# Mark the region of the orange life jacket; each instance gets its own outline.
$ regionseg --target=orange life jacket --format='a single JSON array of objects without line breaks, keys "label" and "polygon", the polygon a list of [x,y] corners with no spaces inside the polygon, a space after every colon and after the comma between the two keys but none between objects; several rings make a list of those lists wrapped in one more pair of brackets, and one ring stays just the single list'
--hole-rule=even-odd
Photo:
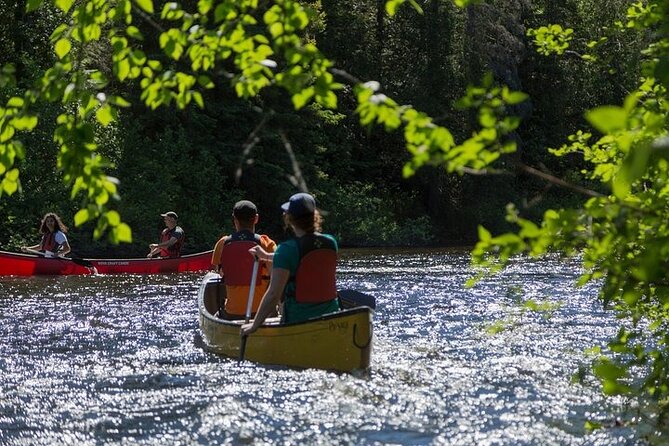
[{"label": "orange life jacket", "polygon": [[337,253],[335,242],[319,233],[303,235],[297,240],[300,257],[300,261],[294,278],[295,282],[295,298],[298,303],[321,303],[333,300],[337,297],[336,284],[336,275]]},{"label": "orange life jacket", "polygon": [[[160,247],[160,257],[179,257],[181,253],[181,249],[184,243],[185,235],[182,229],[182,237],[178,239],[174,244],[168,247]],[[177,227],[172,229],[166,228],[161,232],[160,242],[162,243],[168,241],[172,238],[175,231]]]},{"label": "orange life jacket", "polygon": [[[230,314],[239,315],[245,315],[248,302],[254,259],[247,250],[257,245],[262,245],[261,236],[245,229],[231,235],[225,240],[221,254],[220,263],[226,289],[226,296],[225,311]],[[256,312],[263,295],[268,286],[266,267],[262,264],[258,271],[255,283],[252,307],[252,313]]]}]

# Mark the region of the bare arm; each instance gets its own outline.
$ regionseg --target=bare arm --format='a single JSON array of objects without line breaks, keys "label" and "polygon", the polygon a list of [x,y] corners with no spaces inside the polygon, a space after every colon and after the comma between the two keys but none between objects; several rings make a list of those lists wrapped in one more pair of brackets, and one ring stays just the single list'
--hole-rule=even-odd
[{"label": "bare arm", "polygon": [[30,246],[22,246],[21,249],[24,252],[33,251],[37,251],[41,249],[41,243],[38,244]]},{"label": "bare arm", "polygon": [[290,271],[282,268],[275,268],[272,273],[269,286],[263,297],[253,322],[248,324],[244,324],[241,328],[241,332],[242,336],[246,336],[252,333],[258,329],[269,315],[273,313],[281,298],[285,287],[288,282],[290,275]]},{"label": "bare arm", "polygon": [[258,245],[255,246],[249,249],[249,251],[253,256],[258,258],[260,260],[267,263],[271,263],[273,260],[274,253],[269,253],[263,249],[263,248]]},{"label": "bare arm", "polygon": [[150,249],[150,251],[147,257],[151,257],[159,253],[161,248],[167,248],[171,246],[175,243],[176,243],[178,239],[174,237],[171,237],[170,239],[164,242],[151,244],[149,245]]},{"label": "bare arm", "polygon": [[62,245],[62,247],[61,251],[57,253],[60,256],[64,256],[71,252],[71,248],[68,241],[66,240],[65,240]]}]

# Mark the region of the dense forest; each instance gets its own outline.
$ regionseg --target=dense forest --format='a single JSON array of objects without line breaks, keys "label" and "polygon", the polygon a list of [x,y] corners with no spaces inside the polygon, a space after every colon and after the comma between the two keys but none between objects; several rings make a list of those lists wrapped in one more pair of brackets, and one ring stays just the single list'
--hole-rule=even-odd
[{"label": "dense forest", "polygon": [[[530,219],[540,216],[544,209],[570,203],[575,193],[529,175],[459,175],[437,166],[421,168],[410,178],[403,177],[402,166],[411,158],[401,136],[377,127],[359,127],[352,90],[345,85],[336,112],[313,104],[296,112],[287,93],[269,89],[250,100],[240,99],[230,89],[217,87],[205,92],[205,109],[164,107],[151,114],[140,102],[141,89],[137,84],[125,95],[134,106],[122,110],[118,119],[97,134],[99,151],[113,164],[108,173],[120,179],[118,211],[133,229],[133,243],[116,245],[93,237],[93,223],[74,228],[73,217],[80,204],[72,199],[56,161],[58,146],[53,140],[54,123],[63,105],[42,101],[39,110],[41,126],[23,138],[27,156],[21,162],[21,192],[0,200],[0,245],[5,251],[35,240],[39,220],[46,211],[57,211],[69,226],[75,254],[89,256],[142,256],[163,225],[159,213],[174,209],[187,233],[187,253],[210,248],[217,237],[231,229],[231,204],[243,197],[257,202],[261,215],[260,230],[280,240],[284,238],[279,205],[302,186],[315,195],[326,214],[326,229],[336,235],[344,246],[472,245],[478,224],[497,232],[508,228],[503,214],[506,203],[515,202]],[[568,180],[581,181],[578,158],[555,159],[546,149],[559,146],[572,129],[584,125],[583,112],[598,103],[619,103],[635,81],[638,65],[639,34],[629,34],[626,41],[609,41],[604,52],[609,60],[589,64],[577,55],[552,59],[533,51],[527,29],[546,23],[562,23],[578,29],[582,40],[596,38],[604,27],[625,16],[626,1],[608,1],[605,9],[598,0],[550,1],[498,0],[457,9],[450,1],[422,1],[423,14],[404,6],[391,18],[385,11],[383,1],[326,0],[307,3],[314,14],[306,35],[335,63],[343,79],[377,80],[386,94],[429,114],[461,140],[477,125],[475,114],[455,106],[468,84],[477,84],[489,71],[498,82],[528,93],[530,98],[513,111],[524,120],[513,136],[519,145],[513,161]],[[14,63],[18,85],[3,88],[6,98],[33,85],[56,58],[50,36],[63,14],[50,4],[28,13],[23,1],[1,0],[0,48],[1,64]],[[146,37],[142,50],[150,57],[165,59],[155,41],[164,24],[146,19],[135,24]],[[109,48],[98,44],[81,56],[111,78],[113,69]],[[127,88],[113,81],[108,90]],[[226,76],[222,68],[215,76]]]}]

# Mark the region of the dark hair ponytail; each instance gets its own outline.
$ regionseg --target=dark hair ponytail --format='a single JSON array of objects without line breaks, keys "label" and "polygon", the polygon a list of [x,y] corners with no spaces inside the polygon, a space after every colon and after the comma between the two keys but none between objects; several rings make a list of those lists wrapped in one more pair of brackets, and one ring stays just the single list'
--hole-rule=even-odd
[{"label": "dark hair ponytail", "polygon": [[284,214],[286,223],[295,227],[307,233],[321,232],[322,228],[323,218],[317,208],[313,214],[307,214],[302,216],[296,217],[290,214]]}]

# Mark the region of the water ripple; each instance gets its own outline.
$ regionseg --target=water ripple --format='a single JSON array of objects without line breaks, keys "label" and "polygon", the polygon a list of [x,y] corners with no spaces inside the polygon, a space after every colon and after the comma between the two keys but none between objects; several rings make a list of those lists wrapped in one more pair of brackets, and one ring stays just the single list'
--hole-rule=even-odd
[{"label": "water ripple", "polygon": [[[518,259],[502,274],[484,280],[470,290],[463,287],[472,274],[466,252],[430,251],[344,252],[338,279],[341,288],[352,288],[375,295],[377,302],[372,370],[367,374],[341,374],[318,370],[297,370],[263,366],[219,357],[202,350],[195,297],[201,274],[0,279],[0,445],[134,444],[156,445],[241,444],[567,445],[638,445],[632,429],[615,425],[588,435],[583,427],[586,419],[607,420],[611,410],[623,408],[623,400],[604,400],[594,384],[571,385],[571,375],[587,361],[582,349],[605,342],[617,330],[614,318],[602,310],[593,287],[576,288],[572,285],[580,273],[576,264],[555,257],[541,262]],[[549,316],[522,310],[518,303],[529,300],[554,304]],[[500,323],[496,334],[488,334]]]}]

